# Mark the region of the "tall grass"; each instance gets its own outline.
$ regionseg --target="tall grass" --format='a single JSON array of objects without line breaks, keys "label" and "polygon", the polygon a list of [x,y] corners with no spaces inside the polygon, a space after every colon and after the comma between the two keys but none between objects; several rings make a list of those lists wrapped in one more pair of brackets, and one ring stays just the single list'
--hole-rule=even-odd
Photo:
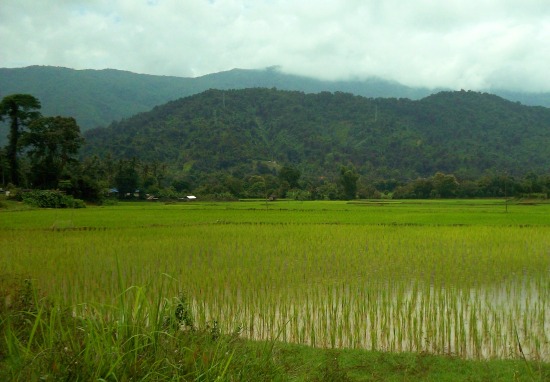
[{"label": "tall grass", "polygon": [[[152,297],[146,287],[131,287],[119,293],[117,305],[102,305],[88,304],[68,310],[44,297],[26,280],[23,289],[13,290],[16,300],[0,311],[0,326],[3,336],[0,342],[4,350],[0,358],[0,379],[17,381],[48,380],[167,380],[216,381],[233,379],[247,370],[234,365],[233,358],[236,352],[243,352],[236,336],[223,335],[216,326],[198,327],[189,319],[185,301],[180,298],[168,300],[158,295]],[[275,374],[276,370],[267,362],[263,366],[263,370]]]}]

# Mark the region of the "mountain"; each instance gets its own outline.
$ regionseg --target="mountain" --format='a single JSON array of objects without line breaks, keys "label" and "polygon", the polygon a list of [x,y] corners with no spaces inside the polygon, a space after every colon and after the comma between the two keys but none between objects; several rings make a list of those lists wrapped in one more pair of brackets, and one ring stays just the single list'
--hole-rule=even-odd
[{"label": "mountain", "polygon": [[158,106],[152,110],[112,124],[108,128],[93,129],[85,132],[86,144],[82,154],[103,156],[109,153],[115,158],[137,158],[145,162],[164,162],[175,172],[202,176],[220,171],[236,174],[250,174],[257,170],[259,164],[269,167],[273,163],[294,165],[308,178],[336,177],[341,165],[353,165],[361,175],[375,179],[411,179],[433,175],[437,171],[452,173],[463,178],[475,178],[488,171],[524,174],[529,171],[546,172],[550,167],[550,109],[521,105],[487,93],[467,92],[441,92],[418,100],[387,98],[368,98],[340,92],[309,93],[260,88],[239,90],[210,90]]},{"label": "mountain", "polygon": [[32,94],[42,102],[42,114],[47,115],[58,115],[74,117],[83,131],[94,127],[105,126],[112,122],[150,109],[155,106],[186,95],[182,89],[190,87],[190,79],[170,77],[143,75],[117,70],[75,70],[66,68],[45,66],[33,66],[25,68],[13,69],[0,68],[0,97],[16,93],[25,93]]},{"label": "mountain", "polygon": [[[151,109],[166,102],[202,92],[209,89],[239,89],[261,87],[301,91],[306,93],[333,92],[340,91],[368,97],[372,97],[420,99],[438,91],[433,89],[408,87],[397,83],[375,78],[364,80],[336,81],[323,81],[296,75],[285,74],[276,67],[257,70],[238,69],[192,78],[146,75],[111,69],[99,70],[77,70],[59,67],[43,66],[31,66],[24,68],[0,68],[0,98],[10,94],[19,93],[32,94],[40,100],[43,106],[42,111],[44,115],[58,115],[75,117],[82,131],[99,126],[106,126],[110,123]],[[550,107],[550,93],[523,93],[501,92],[493,91],[508,99],[530,105],[540,105]],[[0,136],[5,136],[4,132],[0,130]]]}]

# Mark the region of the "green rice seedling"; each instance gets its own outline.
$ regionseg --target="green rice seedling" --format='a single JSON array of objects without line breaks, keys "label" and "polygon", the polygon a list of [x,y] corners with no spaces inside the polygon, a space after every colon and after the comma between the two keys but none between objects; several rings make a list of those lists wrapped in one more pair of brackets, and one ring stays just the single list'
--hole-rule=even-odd
[{"label": "green rice seedling", "polygon": [[[13,227],[0,230],[0,269],[10,273],[30,271],[37,284],[60,305],[70,305],[77,316],[120,314],[118,322],[131,322],[132,317],[156,323],[163,304],[175,304],[144,296],[177,296],[185,289],[195,326],[205,327],[217,321],[222,332],[231,332],[242,326],[244,336],[260,340],[279,339],[322,347],[353,347],[382,350],[429,352],[481,358],[507,357],[514,340],[515,322],[526,356],[549,359],[548,323],[550,222],[543,217],[547,209],[516,212],[511,206],[508,216],[496,212],[497,203],[475,201],[470,204],[434,203],[374,207],[341,203],[305,203],[298,208],[251,210],[239,204],[230,205],[158,206],[129,205],[74,211],[72,228],[53,231],[40,225],[53,217],[46,212],[30,211],[26,218],[38,217],[26,228],[20,215],[13,222]],[[116,332],[130,336],[133,350],[147,342],[134,325],[121,325]],[[159,282],[158,275],[167,273],[179,282],[181,289]],[[124,306],[124,310],[112,311],[92,308],[99,306]],[[131,356],[134,363],[140,358],[136,349]],[[99,228],[92,230],[78,230],[82,226]],[[121,294],[121,285],[132,286]]]}]

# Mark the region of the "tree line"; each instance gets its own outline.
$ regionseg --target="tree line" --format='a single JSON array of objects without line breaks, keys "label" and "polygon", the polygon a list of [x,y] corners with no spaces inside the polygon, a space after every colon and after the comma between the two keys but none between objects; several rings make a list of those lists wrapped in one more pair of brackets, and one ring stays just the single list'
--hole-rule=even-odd
[{"label": "tree line", "polygon": [[[407,180],[400,178],[366,176],[351,162],[340,164],[339,171],[324,176],[305,170],[303,165],[286,162],[255,160],[245,166],[233,166],[231,170],[202,168],[198,166],[191,166],[187,169],[176,169],[171,162],[141,159],[138,152],[131,158],[114,157],[110,152],[103,155],[93,154],[79,158],[79,152],[85,143],[74,117],[50,117],[40,115],[41,105],[39,99],[27,94],[15,94],[3,98],[0,104],[0,116],[9,126],[8,145],[0,150],[0,166],[2,187],[7,188],[60,190],[79,199],[98,203],[109,197],[123,199],[176,199],[191,194],[197,195],[203,199],[224,200],[235,200],[241,198],[288,198],[304,200],[348,200],[358,198],[449,198],[534,196],[547,197],[550,190],[550,176],[530,172],[520,177],[503,173],[489,172],[474,179],[462,179],[452,174],[438,171],[434,175]],[[210,140],[223,139],[223,134]]]}]

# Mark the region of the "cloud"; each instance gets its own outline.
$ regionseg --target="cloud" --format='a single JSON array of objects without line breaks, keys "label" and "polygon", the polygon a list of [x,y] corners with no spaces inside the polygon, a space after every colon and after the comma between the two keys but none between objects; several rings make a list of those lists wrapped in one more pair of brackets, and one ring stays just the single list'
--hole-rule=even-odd
[{"label": "cloud", "polygon": [[387,0],[383,1],[343,0],[185,0],[93,0],[42,2],[31,0],[4,0],[0,6],[0,38],[4,43],[0,66],[13,67],[37,64],[66,66],[76,68],[114,68],[152,74],[194,76],[235,68],[260,68],[279,64],[283,71],[326,79],[344,79],[377,76],[416,86],[480,89],[493,88],[550,91],[550,77],[546,73],[545,64],[550,57],[550,11],[545,0],[447,0]]}]

